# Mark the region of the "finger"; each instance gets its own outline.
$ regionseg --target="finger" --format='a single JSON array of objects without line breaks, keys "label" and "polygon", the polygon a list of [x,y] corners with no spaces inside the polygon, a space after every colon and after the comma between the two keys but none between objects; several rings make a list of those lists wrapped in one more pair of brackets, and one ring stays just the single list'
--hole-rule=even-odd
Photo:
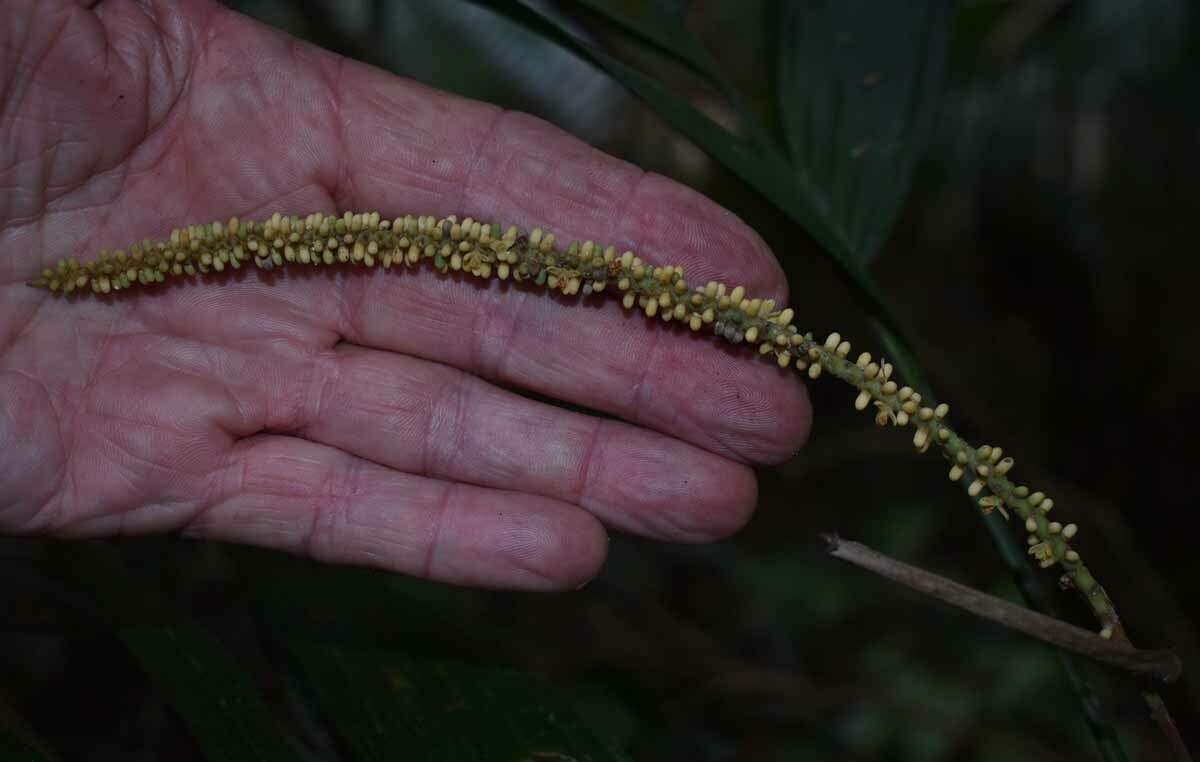
[{"label": "finger", "polygon": [[481,488],[401,473],[323,445],[291,437],[264,435],[240,441],[231,452],[227,464],[214,476],[218,485],[211,503],[186,527],[185,534],[285,550],[328,562],[370,566],[455,584],[530,590],[575,589],[594,576],[604,561],[607,539],[602,526],[585,511],[556,500],[509,491]]},{"label": "finger", "polygon": [[[756,487],[751,469],[694,446],[620,422],[604,421],[523,398],[449,366],[350,345],[317,352],[277,340],[255,350],[224,349],[216,353],[201,343],[182,341],[154,345],[154,364],[170,370],[171,378],[207,380],[171,390],[167,400],[185,399],[232,442],[264,431],[294,434],[405,472],[542,495],[579,505],[609,524],[638,533],[678,541],[708,541],[735,531],[749,518],[756,502]],[[191,426],[177,406],[158,411],[138,409],[171,420],[171,427]],[[142,366],[133,382],[167,390],[157,373]]]},{"label": "finger", "polygon": [[[548,221],[565,237],[592,237],[639,248],[645,255],[685,266],[695,282],[715,278],[747,284],[755,292],[784,298],[786,286],[777,263],[757,236],[732,215],[695,192],[607,156],[537,120],[438,93],[347,62],[337,83],[344,145],[353,146],[337,169],[339,206],[386,204],[399,209],[427,209],[433,213],[467,212],[525,222]],[[721,453],[748,460],[775,461],[791,455],[808,434],[809,410],[804,390],[792,377],[749,362],[750,355],[732,353],[710,341],[663,336],[663,329],[619,312],[614,305],[581,313],[550,299],[530,299],[527,291],[493,286],[419,278],[354,278],[346,281],[337,329],[356,343],[397,350],[453,364],[487,377],[558,396],[644,424]]]},{"label": "finger", "polygon": [[[622,314],[613,303],[603,309],[571,308],[566,301],[531,299],[526,291],[502,286],[371,278],[347,280],[341,331],[356,343],[394,349],[453,364],[487,377],[556,395],[656,428],[722,453],[750,460],[778,460],[793,453],[809,429],[807,399],[794,378],[750,362],[752,355],[731,353],[711,340],[672,335],[641,317]],[[454,99],[399,82],[373,81],[374,74],[345,75],[345,103],[354,146],[343,174],[353,178],[346,203],[370,206],[380,200],[448,213],[452,210],[491,219],[549,223],[562,237],[594,238],[634,249],[657,262],[683,265],[694,283],[715,278],[745,284],[754,292],[783,299],[787,287],[778,266],[759,238],[733,216],[693,191],[604,155],[536,119]],[[352,93],[369,85],[373,96],[368,107]]]},{"label": "finger", "polygon": [[[255,46],[234,43],[249,36],[222,29],[199,66],[220,61],[220,72],[198,72],[197,81],[217,80],[221,71],[260,71],[261,83],[237,118],[310,159],[304,164],[278,161],[272,150],[235,157],[249,185],[285,189],[283,196],[296,204],[324,188],[339,208],[380,208],[387,213],[467,214],[498,221],[548,225],[561,238],[590,238],[637,250],[647,258],[684,266],[692,283],[717,278],[781,300],[786,297],[786,279],[762,240],[736,217],[694,191],[606,155],[536,119],[445,94],[272,34],[260,34]],[[425,273],[414,276],[348,277],[337,292],[324,281],[305,284],[304,298],[322,300],[322,310],[309,312],[355,343],[395,350],[449,363],[483,376],[560,397],[658,429],[720,453],[750,461],[779,460],[794,452],[808,431],[809,409],[803,387],[792,377],[707,340],[671,335],[610,303],[601,308],[577,307],[494,283],[486,288]],[[195,114],[194,127],[202,134],[225,135],[229,118],[219,108]],[[296,120],[271,117],[296,113]]]},{"label": "finger", "polygon": [[452,367],[348,345],[324,361],[310,403],[294,409],[297,419],[285,424],[302,436],[406,472],[543,495],[579,505],[609,525],[637,533],[675,541],[710,541],[732,533],[747,521],[755,507],[756,485],[751,469],[687,443],[631,425],[572,412],[521,397]]}]

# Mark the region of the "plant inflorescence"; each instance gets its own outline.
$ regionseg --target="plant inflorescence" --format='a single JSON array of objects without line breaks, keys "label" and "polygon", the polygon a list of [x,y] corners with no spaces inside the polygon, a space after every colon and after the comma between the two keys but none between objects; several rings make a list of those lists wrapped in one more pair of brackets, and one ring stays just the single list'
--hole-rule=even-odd
[{"label": "plant inflorescence", "polygon": [[1080,592],[1101,623],[1100,635],[1111,638],[1121,625],[1110,599],[1071,546],[1078,527],[1050,519],[1054,500],[1008,478],[1014,460],[995,445],[971,446],[947,424],[948,405],[924,405],[921,394],[893,379],[893,365],[864,351],[852,360],[850,342],[833,332],[822,341],[795,328],[793,309],[747,295],[745,288],[713,281],[694,287],[685,280],[683,267],[648,264],[633,253],[587,241],[560,248],[553,233],[482,223],[471,218],[412,216],[384,219],[377,213],[346,214],[339,216],[316,213],[305,217],[276,215],[263,222],[231,220],[175,229],[166,241],[145,240],[124,250],[102,251],[98,260],[81,263],[71,256],[46,269],[29,284],[62,295],[88,290],[101,295],[207,273],[219,273],[253,263],[258,268],[345,266],[404,270],[428,263],[442,273],[463,272],[482,279],[494,278],[555,290],[565,295],[615,294],[626,309],[640,309],[647,317],[685,325],[693,331],[708,331],[730,343],[748,345],[783,368],[792,367],[814,379],[827,372],[857,388],[856,409],[872,409],[877,425],[912,428],[914,446],[922,452],[936,446],[950,463],[949,479],[961,483],[983,512],[1017,517],[1028,534],[1029,553],[1044,567],[1062,565],[1062,583]]}]

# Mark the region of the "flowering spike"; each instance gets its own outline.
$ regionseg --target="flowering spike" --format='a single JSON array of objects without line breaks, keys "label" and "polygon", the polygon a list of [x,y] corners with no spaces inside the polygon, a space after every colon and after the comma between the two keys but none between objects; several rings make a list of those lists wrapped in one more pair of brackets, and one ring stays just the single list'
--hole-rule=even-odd
[{"label": "flowering spike", "polygon": [[292,215],[277,212],[261,223],[238,218],[177,228],[163,241],[144,240],[123,250],[101,251],[97,261],[80,263],[72,256],[43,269],[28,284],[60,296],[86,290],[102,296],[252,264],[259,269],[341,266],[388,270],[417,266],[428,260],[443,275],[518,281],[520,288],[554,288],[564,296],[615,294],[627,311],[637,307],[651,318],[682,323],[693,332],[709,331],[727,342],[755,344],[761,357],[773,356],[779,368],[793,367],[815,380],[825,372],[856,386],[855,409],[864,411],[874,404],[877,425],[917,423],[912,442],[922,452],[936,443],[953,463],[948,475],[953,482],[972,474],[967,491],[984,512],[999,511],[1007,518],[1006,505],[1023,519],[1031,540],[1031,552],[1044,567],[1062,560],[1071,583],[1083,593],[1102,623],[1101,635],[1112,636],[1119,624],[1110,601],[1067,543],[1079,530],[1073,522],[1065,525],[1039,518],[1055,506],[1052,499],[1006,479],[1015,462],[995,446],[971,447],[947,425],[948,404],[922,405],[921,393],[892,379],[893,365],[864,351],[850,362],[851,343],[834,331],[822,341],[795,329],[793,307],[777,308],[773,299],[749,296],[745,287],[710,281],[701,287],[690,287],[680,266],[647,263],[633,253],[588,241],[560,246],[554,234],[537,227],[525,234],[515,226],[504,228],[469,218],[403,215],[386,220],[376,212]]}]

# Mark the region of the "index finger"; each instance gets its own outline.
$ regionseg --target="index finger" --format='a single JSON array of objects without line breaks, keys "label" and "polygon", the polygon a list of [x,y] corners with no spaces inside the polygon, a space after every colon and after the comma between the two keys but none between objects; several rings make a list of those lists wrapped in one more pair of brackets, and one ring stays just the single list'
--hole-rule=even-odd
[{"label": "index finger", "polygon": [[[295,199],[328,192],[339,209],[379,210],[385,214],[466,215],[492,222],[545,227],[563,241],[588,238],[635,251],[648,262],[684,266],[693,285],[714,278],[782,302],[787,292],[782,270],[761,239],[735,216],[694,191],[606,155],[535,118],[442,93],[277,35],[262,35],[262,45],[238,46],[236,34],[213,34],[198,65],[254,73],[254,114],[296,114],[268,123],[274,145],[313,154],[302,177],[296,175],[297,162],[250,159],[238,169]],[[510,284],[422,273],[337,279],[334,309],[304,310],[352,343],[406,353],[453,365],[492,380],[558,397],[669,433],[723,455],[754,461],[774,461],[790,455],[808,432],[809,409],[803,386],[787,373],[705,338],[684,335],[598,299],[547,298]],[[197,113],[198,128],[223,134],[227,127],[220,109]],[[327,283],[301,290],[306,306]]]},{"label": "index finger", "polygon": [[[538,119],[437,92],[355,64],[347,64],[339,86],[347,144],[355,148],[344,156],[347,206],[369,207],[383,203],[438,215],[469,214],[488,220],[544,225],[562,239],[591,239],[633,250],[649,262],[683,265],[692,285],[712,279],[746,286],[749,292],[783,302],[788,288],[780,266],[761,239],[734,215],[684,186],[604,154]],[[810,412],[803,386],[791,374],[757,363],[748,352],[732,352],[708,338],[663,334],[677,332],[611,305],[591,310],[548,298],[530,298],[494,282],[485,288],[458,279],[414,285],[408,277],[347,280],[344,334],[353,342],[410,353],[449,363],[489,378],[565,398],[670,433],[719,453],[755,461],[772,461],[790,455],[807,434]]]}]

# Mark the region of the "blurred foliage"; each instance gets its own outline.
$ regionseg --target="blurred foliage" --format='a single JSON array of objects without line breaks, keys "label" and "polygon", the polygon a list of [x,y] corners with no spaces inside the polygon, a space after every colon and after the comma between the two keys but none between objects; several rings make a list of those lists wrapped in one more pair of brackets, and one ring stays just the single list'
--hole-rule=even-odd
[{"label": "blurred foliage", "polygon": [[950,3],[881,4],[868,2],[830,2],[820,3],[782,3],[778,84],[783,130],[798,183],[820,198],[819,206],[838,231],[848,254],[865,263],[878,253],[907,194],[914,167],[924,151],[942,96]]},{"label": "blurred foliage", "polygon": [[[1191,92],[1200,63],[1195,14],[1184,0],[977,0],[957,4],[945,24],[947,90],[936,122],[923,111],[940,59],[910,66],[891,62],[927,29],[905,4],[876,4],[865,22],[861,4],[780,0],[545,3],[488,4],[440,1],[240,0],[229,4],[300,36],[434,86],[540,115],[607,151],[695,186],[747,219],[779,253],[810,324],[865,337],[872,322],[852,281],[819,254],[835,233],[795,227],[830,209],[878,296],[908,330],[933,383],[964,417],[966,433],[1001,443],[1091,534],[1084,547],[1139,644],[1173,644],[1192,671],[1200,661],[1194,620],[1179,602],[1200,599],[1200,572],[1186,518],[1198,480],[1187,446],[1197,362],[1182,333],[1191,323],[1194,258],[1180,259],[1200,203],[1200,114]],[[818,427],[803,455],[761,474],[760,513],[735,540],[698,548],[614,537],[604,575],[578,594],[532,596],[454,589],[371,571],[325,567],[273,553],[165,538],[68,545],[0,539],[0,759],[275,759],[752,760],[819,759],[978,760],[1095,758],[1096,745],[1051,650],[827,559],[814,537],[828,528],[1000,596],[1018,597],[993,547],[933,459],[915,457],[904,436],[875,432],[838,385],[812,385]],[[1163,750],[1129,680],[1088,667],[1081,676],[1132,759],[1163,759]],[[1200,683],[1194,672],[1165,694],[1185,733],[1200,727]],[[674,94],[677,116],[662,115],[629,93],[652,85]],[[812,14],[849,14],[850,38],[814,31]],[[774,191],[793,195],[791,219],[779,213]],[[776,157],[788,157],[763,176],[745,168]],[[796,191],[796,176],[812,180],[825,196]],[[830,53],[851,42],[866,51],[848,59]],[[1065,615],[1086,623],[1086,614],[1067,599]],[[803,96],[779,101],[784,86]]]}]

